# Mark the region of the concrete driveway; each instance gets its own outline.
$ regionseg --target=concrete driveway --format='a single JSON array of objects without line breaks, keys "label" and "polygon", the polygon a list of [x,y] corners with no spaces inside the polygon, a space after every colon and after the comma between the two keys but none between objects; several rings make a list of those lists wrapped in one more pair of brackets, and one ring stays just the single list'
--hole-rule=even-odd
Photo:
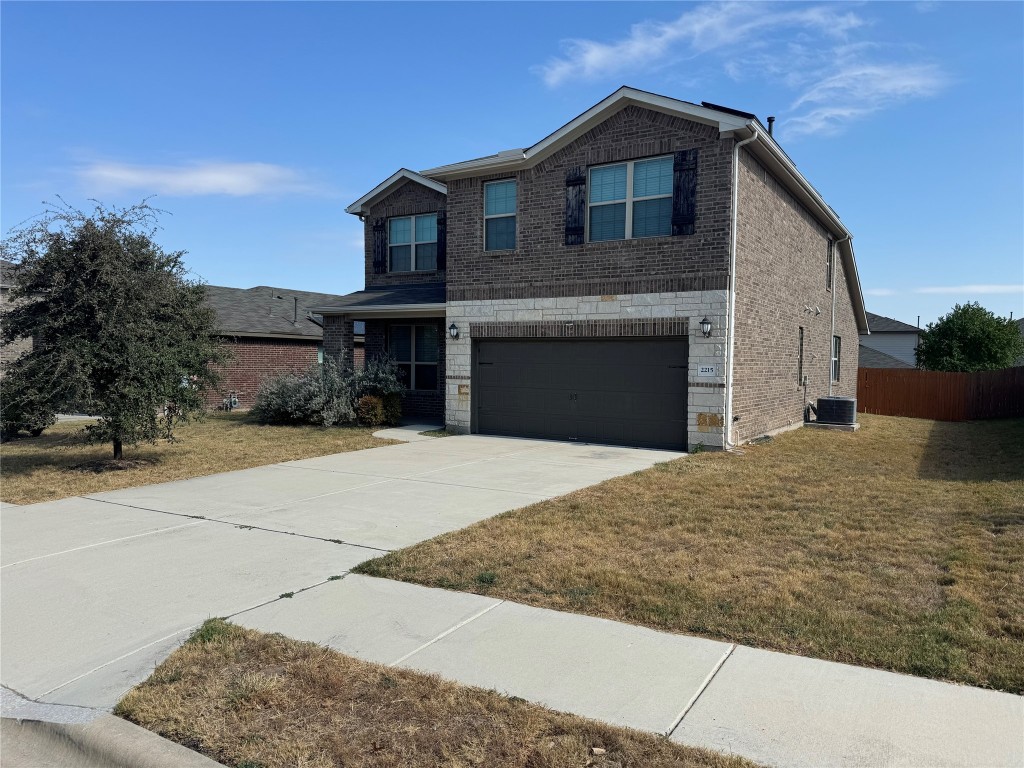
[{"label": "concrete driveway", "polygon": [[498,514],[681,456],[668,452],[480,436],[462,436],[426,440],[28,506],[3,505],[0,511],[0,576],[3,588],[0,680],[4,686],[37,701],[110,709],[125,691],[142,680],[206,617],[230,616],[314,587],[367,559]]}]

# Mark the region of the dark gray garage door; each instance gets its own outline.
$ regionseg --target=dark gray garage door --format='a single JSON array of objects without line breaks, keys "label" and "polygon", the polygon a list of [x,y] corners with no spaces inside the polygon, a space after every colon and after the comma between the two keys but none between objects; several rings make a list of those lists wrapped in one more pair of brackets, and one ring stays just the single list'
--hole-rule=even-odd
[{"label": "dark gray garage door", "polygon": [[687,342],[685,338],[664,339],[546,340],[481,340],[474,345],[474,386],[475,430],[484,433],[685,450],[687,411]]}]

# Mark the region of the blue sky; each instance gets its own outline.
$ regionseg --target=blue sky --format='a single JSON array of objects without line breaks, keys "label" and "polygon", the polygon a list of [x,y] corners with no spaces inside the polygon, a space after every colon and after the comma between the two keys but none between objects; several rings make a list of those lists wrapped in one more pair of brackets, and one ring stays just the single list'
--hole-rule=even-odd
[{"label": "blue sky", "polygon": [[776,134],[785,149],[851,229],[869,309],[910,322],[935,320],[955,303],[977,301],[1000,314],[1024,315],[1024,4],[971,2],[718,4],[662,3],[2,3],[2,226],[4,233],[58,196],[84,207],[89,197],[124,206],[154,194],[153,204],[168,211],[159,240],[166,249],[185,249],[193,273],[210,283],[246,287],[259,284],[340,293],[362,288],[361,226],[342,209],[403,165],[418,169],[530,145],[624,84],[695,102],[706,100],[777,118]]}]

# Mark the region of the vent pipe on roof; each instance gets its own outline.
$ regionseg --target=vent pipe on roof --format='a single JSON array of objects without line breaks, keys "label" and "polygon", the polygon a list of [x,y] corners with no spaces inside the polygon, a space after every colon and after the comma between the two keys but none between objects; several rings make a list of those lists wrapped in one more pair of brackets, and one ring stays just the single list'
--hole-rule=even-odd
[{"label": "vent pipe on roof", "polygon": [[776,119],[775,116],[768,116],[767,118],[768,128],[768,132],[769,136],[773,136],[773,129],[774,123]]}]

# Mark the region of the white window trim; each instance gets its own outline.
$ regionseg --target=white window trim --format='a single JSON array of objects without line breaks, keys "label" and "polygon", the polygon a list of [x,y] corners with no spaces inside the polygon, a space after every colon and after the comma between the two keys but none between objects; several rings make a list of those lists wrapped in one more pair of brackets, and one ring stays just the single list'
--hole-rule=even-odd
[{"label": "white window trim", "polygon": [[[428,324],[420,323],[412,323],[406,324],[400,323],[391,325],[388,329],[388,353],[392,355],[390,335],[396,327],[410,328],[410,360],[400,360],[395,357],[395,364],[410,365],[410,379],[407,387],[407,391],[436,391],[436,389],[416,389],[415,385],[416,365],[433,365],[437,370],[435,377],[438,382],[440,381],[440,350],[438,356],[438,360],[432,363],[428,362],[416,362],[416,340],[415,327],[432,327]],[[439,337],[439,346],[441,341]]]},{"label": "white window trim", "polygon": [[[641,237],[633,237],[633,202],[661,199],[672,199],[672,192],[667,194],[633,197],[634,177],[634,167],[637,162],[644,162],[648,161],[673,158],[672,154],[598,165],[587,168],[587,208],[585,218],[585,242],[616,242],[618,239],[592,241],[590,237],[590,216],[591,208],[626,203],[625,220],[625,239],[647,239],[651,237],[660,237],[669,235],[653,235]],[[615,167],[625,165],[627,169],[626,178],[626,198],[622,200],[591,202],[590,198],[592,189],[591,178],[592,171],[596,169]]]},{"label": "white window trim", "polygon": [[[484,223],[483,226],[483,244],[485,252],[492,252],[513,251],[517,248],[519,243],[518,230],[518,218],[517,220],[519,195],[518,194],[518,179],[514,178],[494,179],[484,183],[483,196]],[[510,182],[514,183],[516,191],[516,202],[515,211],[510,214],[506,213],[489,215],[486,213],[487,199],[487,186],[497,184],[509,183]],[[515,218],[515,241],[516,245],[512,248],[488,248],[487,243],[486,234],[487,230],[486,225],[488,220],[501,218]]]},{"label": "white window trim", "polygon": [[832,341],[832,345],[830,365],[830,378],[833,383],[839,383],[841,372],[840,366],[841,348],[841,337],[833,334]]},{"label": "white window trim", "polygon": [[[417,245],[426,244],[434,244],[438,243],[436,232],[436,213],[425,213],[416,215],[390,217],[387,222],[388,232],[388,273],[409,274],[415,272],[425,272],[436,271],[436,262],[433,270],[416,270]],[[411,229],[411,238],[410,243],[394,244],[390,243],[391,222],[409,218]],[[426,241],[416,241],[416,218],[435,216],[435,239]],[[410,270],[401,270],[397,271],[392,269],[391,249],[395,247],[402,247],[407,245],[411,246]]]}]

